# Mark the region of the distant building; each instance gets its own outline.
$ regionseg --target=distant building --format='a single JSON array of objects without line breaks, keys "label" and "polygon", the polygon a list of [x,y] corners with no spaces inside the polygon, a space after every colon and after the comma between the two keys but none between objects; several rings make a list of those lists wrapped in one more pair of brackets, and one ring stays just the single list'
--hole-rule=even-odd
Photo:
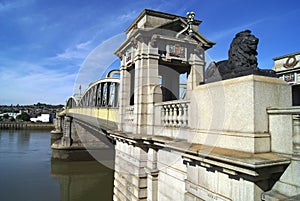
[{"label": "distant building", "polygon": [[291,85],[292,85],[293,106],[300,106],[300,52],[296,52],[289,54],[285,55],[274,58],[273,59],[275,63],[273,67],[272,68],[280,77],[282,79],[289,83]]},{"label": "distant building", "polygon": [[0,114],[1,118],[2,117],[7,114],[9,117],[13,117],[15,120],[17,116],[21,114],[21,110],[19,113],[12,112],[8,112]]},{"label": "distant building", "polygon": [[30,118],[30,121],[34,122],[38,122],[49,123],[50,121],[50,114],[40,114],[42,115],[35,118]]}]

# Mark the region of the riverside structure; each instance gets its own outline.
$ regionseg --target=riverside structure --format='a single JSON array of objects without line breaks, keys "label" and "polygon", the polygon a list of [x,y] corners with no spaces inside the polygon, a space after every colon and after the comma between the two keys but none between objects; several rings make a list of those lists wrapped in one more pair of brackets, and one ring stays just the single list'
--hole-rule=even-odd
[{"label": "riverside structure", "polygon": [[19,122],[0,122],[0,129],[13,129],[20,130],[24,129],[37,130],[50,130],[54,129],[54,125],[52,124],[41,123],[37,123]]},{"label": "riverside structure", "polygon": [[[57,115],[54,133],[63,135],[61,139],[51,146],[55,157],[60,157],[63,151],[68,152],[85,147],[92,152],[97,147],[107,151],[114,160],[114,193],[113,200],[138,200],[165,201],[169,200],[204,201],[223,200],[221,201],[296,200],[300,197],[300,107],[292,107],[291,86],[281,79],[256,75],[249,75],[205,84],[204,70],[205,66],[205,51],[215,45],[197,30],[202,21],[194,20],[194,13],[188,13],[188,18],[150,10],[144,10],[126,30],[127,38],[115,53],[121,60],[120,79],[106,78],[92,83],[79,100],[71,97],[67,102],[65,111]],[[182,75],[186,77],[185,87],[186,93],[185,99],[180,99],[180,79]],[[96,139],[101,139],[100,144]]]}]

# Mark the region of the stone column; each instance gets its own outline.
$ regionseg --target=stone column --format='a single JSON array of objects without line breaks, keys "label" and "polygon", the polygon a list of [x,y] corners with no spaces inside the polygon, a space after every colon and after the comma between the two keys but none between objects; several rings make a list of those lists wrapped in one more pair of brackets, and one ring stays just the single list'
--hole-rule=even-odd
[{"label": "stone column", "polygon": [[159,171],[157,168],[157,154],[158,150],[156,149],[150,148],[148,152],[147,169],[147,200],[150,201],[157,201],[158,199],[158,179]]},{"label": "stone column", "polygon": [[293,118],[293,153],[296,157],[300,159],[300,115],[294,115]]},{"label": "stone column", "polygon": [[62,124],[61,120],[62,122],[62,117],[57,115],[56,116],[53,120],[53,122],[55,129],[52,131],[50,132],[53,134],[57,134],[62,133]]},{"label": "stone column", "polygon": [[[145,112],[147,116],[147,120],[146,125],[147,123],[147,128],[146,133],[149,134],[153,134],[154,121],[155,117],[154,105],[156,101],[158,101],[160,95],[161,95],[161,89],[156,87],[158,87],[158,83],[159,67],[158,61],[159,57],[158,52],[158,48],[156,42],[156,38],[152,36],[151,42],[150,40],[148,48],[148,52],[149,58],[148,56],[147,71],[148,76],[147,91],[145,101],[147,103],[147,107]],[[157,88],[156,90],[153,89]]]},{"label": "stone column", "polygon": [[125,124],[126,124],[125,120],[126,116],[126,109],[129,105],[130,95],[130,74],[127,70],[124,63],[124,59],[121,60],[121,64],[120,71],[121,69],[120,76],[120,84],[119,101],[120,99],[119,106],[119,130],[125,130],[124,125]]},{"label": "stone column", "polygon": [[55,119],[56,121],[56,129],[57,131],[62,132],[62,127],[61,124],[62,126],[61,120],[62,122],[62,118],[59,116]]},{"label": "stone column", "polygon": [[139,134],[146,134],[147,130],[148,120],[153,118],[153,114],[149,112],[152,111],[150,107],[153,107],[153,103],[150,99],[150,93],[152,93],[152,86],[158,84],[158,61],[159,57],[158,52],[158,48],[151,45],[151,42],[143,41],[147,39],[143,38],[142,42],[139,42],[138,50],[139,54],[135,58],[135,84],[134,95],[136,111],[135,116],[136,114],[137,132]]},{"label": "stone column", "polygon": [[53,121],[54,126],[55,126],[54,130],[53,130],[49,133],[51,133],[51,144],[55,141],[61,138],[63,134],[62,125],[63,117],[61,116],[56,115],[56,116]]},{"label": "stone column", "polygon": [[204,52],[203,48],[199,47],[195,48],[196,47],[191,47],[189,48],[193,51],[190,54],[189,63],[191,66],[190,72],[187,79],[187,99],[191,98],[190,97],[190,92],[197,86],[202,82],[204,82],[204,74],[205,68],[204,70],[205,65],[204,56]]},{"label": "stone column", "polygon": [[65,119],[64,125],[63,136],[61,140],[61,145],[63,146],[70,147],[72,143],[71,133],[72,129],[72,117],[66,116]]},{"label": "stone column", "polygon": [[135,146],[132,144],[121,140],[117,140],[115,146],[116,150],[115,161],[114,184],[114,200],[133,200],[131,201],[147,200],[147,176],[145,172],[145,169],[147,161],[147,150],[143,148]]}]

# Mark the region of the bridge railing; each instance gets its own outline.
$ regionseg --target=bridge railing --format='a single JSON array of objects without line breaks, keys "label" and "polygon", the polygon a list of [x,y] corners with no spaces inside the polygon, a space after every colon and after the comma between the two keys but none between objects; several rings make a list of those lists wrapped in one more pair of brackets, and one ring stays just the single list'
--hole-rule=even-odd
[{"label": "bridge railing", "polygon": [[177,100],[175,101],[170,101],[166,102],[158,103],[155,104],[155,115],[159,116],[161,117],[156,120],[156,123],[162,125],[160,126],[169,127],[173,127],[177,128],[182,127],[188,127],[189,125],[189,113],[190,101],[182,100]]}]

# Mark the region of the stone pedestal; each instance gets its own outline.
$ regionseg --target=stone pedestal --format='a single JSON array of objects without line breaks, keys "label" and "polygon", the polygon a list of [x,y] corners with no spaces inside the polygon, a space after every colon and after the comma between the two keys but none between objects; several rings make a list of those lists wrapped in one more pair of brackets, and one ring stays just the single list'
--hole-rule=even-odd
[{"label": "stone pedestal", "polygon": [[232,79],[203,85],[198,87],[192,91],[189,120],[191,127],[196,131],[188,136],[188,141],[217,147],[225,148],[254,153],[267,152],[271,151],[270,140],[270,136],[268,124],[268,119],[267,108],[271,106],[291,106],[291,88],[284,81],[274,78],[252,75]]}]

